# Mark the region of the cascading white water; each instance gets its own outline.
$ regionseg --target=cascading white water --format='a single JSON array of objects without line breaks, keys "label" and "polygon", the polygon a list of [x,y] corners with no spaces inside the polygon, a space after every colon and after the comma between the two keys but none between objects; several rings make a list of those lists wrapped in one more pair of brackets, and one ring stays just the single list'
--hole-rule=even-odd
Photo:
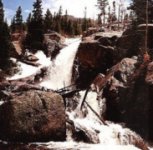
[{"label": "cascading white water", "polygon": [[54,60],[49,68],[49,73],[48,78],[43,81],[40,85],[47,88],[56,90],[64,87],[65,86],[69,86],[71,83],[72,70],[73,64],[78,47],[79,46],[80,40],[78,40],[76,41],[60,51],[60,52],[57,56],[55,60]]},{"label": "cascading white water", "polygon": [[[70,120],[73,122],[76,129],[80,129],[84,132],[85,132],[92,142],[96,144],[101,144],[101,147],[103,150],[103,146],[110,146],[108,149],[114,148],[119,145],[133,145],[135,142],[135,140],[141,141],[142,140],[141,137],[134,132],[127,128],[123,128],[121,125],[106,121],[107,125],[104,125],[99,119],[93,112],[93,111],[86,106],[87,110],[87,114],[86,117],[83,117],[77,114],[79,114],[79,111],[77,106],[76,110],[69,112],[67,112],[67,116],[68,115]],[[100,115],[101,110],[101,106],[98,100],[97,99],[97,93],[95,92],[90,91],[88,94],[87,98],[86,96],[86,101],[92,108],[96,113]],[[85,94],[85,91],[81,91],[80,94],[80,102],[79,102],[80,104]],[[131,147],[130,146],[129,150],[135,149]],[[103,105],[105,105],[105,101],[103,101]],[[118,147],[119,150],[123,148],[120,147],[120,148]],[[81,104],[77,105],[79,106]]]},{"label": "cascading white water", "polygon": [[[107,126],[103,124],[102,124],[95,114],[88,108],[87,109],[87,113],[86,117],[83,118],[78,115],[78,112],[79,104],[76,110],[71,112],[67,111],[67,114],[69,118],[74,124],[76,128],[81,128],[86,132],[88,132],[88,134],[91,138],[93,141],[93,143],[101,144],[101,149],[104,145],[111,146],[107,149],[112,149],[112,147],[119,145],[128,145],[133,144],[130,135],[132,135],[135,137],[140,138],[136,134],[128,129],[124,129],[121,125],[110,123],[109,122]],[[61,51],[56,58],[51,64],[49,68],[49,74],[48,78],[43,81],[40,85],[50,89],[54,89],[56,90],[61,88],[65,86],[69,86],[71,83],[72,69],[74,60],[78,47],[80,40],[78,40],[71,44],[67,47],[61,50]],[[105,101],[101,100],[99,101],[97,99],[97,93],[95,92],[89,92],[87,96],[86,100],[91,107],[92,105],[92,107],[96,113],[100,115],[102,111],[102,105],[104,106]],[[66,146],[70,142],[72,142],[72,137],[67,137],[68,141],[60,144],[57,143],[58,150],[59,149],[63,146],[62,145]],[[86,91],[81,91],[80,94],[80,103],[84,96],[85,92]],[[57,144],[56,143],[48,143],[48,147],[52,147]],[[74,148],[76,144],[73,143],[72,146]],[[135,149],[134,147],[130,147],[129,149]],[[78,147],[81,146],[78,142]],[[84,148],[86,149],[90,149],[89,146],[88,148]],[[118,149],[122,149],[121,147],[119,148],[118,146]],[[101,104],[100,105],[100,101],[103,103]]]}]

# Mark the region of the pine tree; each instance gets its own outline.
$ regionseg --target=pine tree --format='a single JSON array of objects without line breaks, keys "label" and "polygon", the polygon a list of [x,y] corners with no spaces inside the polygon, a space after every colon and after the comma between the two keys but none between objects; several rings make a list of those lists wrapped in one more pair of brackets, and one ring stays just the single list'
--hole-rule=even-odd
[{"label": "pine tree", "polygon": [[[145,12],[146,6],[145,8],[146,4],[146,0],[132,0],[132,2],[130,8],[135,14],[135,20],[137,23],[138,24],[145,23],[146,21],[146,10]],[[148,4],[149,2],[148,7],[149,5],[148,10],[148,22],[151,23],[153,22],[153,0],[148,0]]]},{"label": "pine tree", "polygon": [[16,25],[21,26],[22,26],[23,21],[22,12],[21,6],[19,6],[16,12],[15,20],[16,24]]},{"label": "pine tree", "polygon": [[74,31],[75,35],[81,35],[82,31],[81,25],[77,19],[74,24]]},{"label": "pine tree", "polygon": [[61,7],[60,5],[59,10],[57,14],[57,21],[56,19],[57,23],[56,21],[56,26],[55,30],[60,33],[62,33],[62,25],[63,27],[62,22],[63,24],[62,19],[62,5]]},{"label": "pine tree", "polygon": [[65,14],[63,18],[63,29],[65,34],[69,33],[68,32],[68,13],[66,9]]},{"label": "pine tree", "polygon": [[6,22],[4,22],[4,13],[3,4],[1,0],[0,1],[0,68],[3,69],[7,69],[6,67],[10,66],[9,65],[9,55],[11,47],[10,35],[9,28]]},{"label": "pine tree", "polygon": [[[97,6],[100,11],[100,15],[99,13],[98,18],[99,21],[98,21],[101,26],[101,22],[104,26],[105,25],[106,15],[106,8],[108,5],[108,0],[97,0]],[[101,17],[103,17],[103,21],[102,22]]]},{"label": "pine tree", "polygon": [[22,32],[24,28],[23,21],[22,13],[22,9],[21,6],[19,6],[14,17],[13,18],[12,22],[11,23],[11,32]]},{"label": "pine tree", "polygon": [[49,32],[47,31],[52,30],[53,17],[49,9],[48,8],[45,15],[44,24],[44,28],[45,32]]},{"label": "pine tree", "polygon": [[57,19],[55,30],[56,32],[61,33],[62,31],[61,25],[61,21],[58,21]]},{"label": "pine tree", "polygon": [[32,17],[31,13],[29,13],[29,14],[26,21],[27,25],[27,26],[31,23]]},{"label": "pine tree", "polygon": [[1,0],[0,1],[0,22],[3,22],[4,20],[4,13],[3,4]]},{"label": "pine tree", "polygon": [[109,5],[108,10],[108,21],[111,25],[112,20],[111,7]]},{"label": "pine tree", "polygon": [[43,49],[44,29],[43,23],[42,8],[42,0],[36,0],[36,3],[35,1],[33,5],[33,9],[32,13],[33,12],[30,23],[28,25],[28,33],[26,39],[26,43],[28,47],[26,48],[29,48],[33,50]]},{"label": "pine tree", "polygon": [[60,6],[59,8],[58,15],[60,19],[62,16],[62,6]]},{"label": "pine tree", "polygon": [[42,11],[42,0],[36,0],[36,2],[34,2],[33,7],[33,21],[38,22],[39,20],[41,24],[43,20]]},{"label": "pine tree", "polygon": [[68,30],[69,28],[68,33],[69,35],[74,36],[75,32],[74,29],[74,25],[72,20],[69,20],[68,23]]},{"label": "pine tree", "polygon": [[16,29],[15,25],[16,27],[15,22],[15,17],[13,17],[12,21],[11,19],[11,24],[10,29],[11,27],[11,32],[14,33]]},{"label": "pine tree", "polygon": [[85,31],[86,31],[88,27],[87,22],[87,8],[85,6],[84,17],[82,24],[82,30]]},{"label": "pine tree", "polygon": [[117,20],[116,13],[116,3],[117,2],[113,1],[113,6],[112,19],[112,23],[113,23]]}]

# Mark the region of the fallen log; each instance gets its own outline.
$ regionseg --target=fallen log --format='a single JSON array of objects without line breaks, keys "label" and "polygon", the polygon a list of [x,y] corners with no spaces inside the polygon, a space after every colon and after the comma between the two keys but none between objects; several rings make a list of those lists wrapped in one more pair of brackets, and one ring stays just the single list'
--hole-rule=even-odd
[{"label": "fallen log", "polygon": [[61,93],[57,91],[57,93],[58,93],[64,98],[73,97],[74,94],[79,92],[81,90],[79,89],[75,89],[77,90],[68,91],[64,93]]},{"label": "fallen log", "polygon": [[84,97],[80,105],[80,111],[81,111],[84,103],[86,99],[90,88],[86,88],[88,89],[86,91]]},{"label": "fallen log", "polygon": [[41,65],[38,63],[34,62],[22,59],[20,59],[20,61],[28,65],[34,66],[35,67],[39,67]]},{"label": "fallen log", "polygon": [[104,125],[108,125],[103,118],[104,117],[100,117],[98,113],[85,101],[85,103],[90,109],[98,118]]}]

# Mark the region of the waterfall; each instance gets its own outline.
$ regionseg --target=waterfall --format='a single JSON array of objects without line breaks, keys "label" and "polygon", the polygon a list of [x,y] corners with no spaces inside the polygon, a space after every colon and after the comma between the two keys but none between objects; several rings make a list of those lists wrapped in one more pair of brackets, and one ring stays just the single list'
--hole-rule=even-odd
[{"label": "waterfall", "polygon": [[[136,133],[131,131],[130,129],[124,128],[121,125],[112,123],[113,122],[106,121],[107,125],[104,125],[91,109],[90,109],[85,102],[81,111],[80,107],[84,98],[85,91],[80,91],[76,97],[72,97],[66,101],[71,105],[65,104],[69,106],[66,109],[67,119],[73,123],[74,128],[67,124],[67,141],[63,142],[55,142],[51,141],[46,143],[33,143],[37,145],[42,145],[47,148],[52,149],[56,149],[60,150],[65,149],[72,149],[89,150],[87,149],[95,150],[99,149],[106,150],[110,150],[114,149],[119,150],[140,150],[134,146],[141,147],[143,144],[143,140]],[[39,84],[42,86],[47,88],[56,90],[61,88],[65,86],[69,86],[71,83],[72,72],[73,64],[77,51],[80,41],[80,39],[77,39],[67,47],[62,49],[54,61],[50,62],[50,59],[45,57],[42,52],[39,52],[35,55],[39,58],[39,62],[44,66],[49,66],[48,71],[48,76]],[[86,101],[99,116],[105,111],[106,107],[106,100],[99,98],[99,96],[96,92],[90,91],[89,92],[86,98]],[[80,140],[78,143],[72,135],[74,131],[76,132],[80,130],[85,133],[90,140],[90,144]],[[41,69],[34,67],[33,68],[26,65],[26,71],[23,71],[22,74],[14,77],[23,77],[23,75],[27,76],[30,71],[30,73],[35,69]],[[67,40],[67,44],[72,41]],[[22,65],[24,70],[25,64]]]},{"label": "waterfall", "polygon": [[75,57],[80,41],[81,40],[77,40],[65,48],[63,48],[57,56],[56,58],[51,64],[49,68],[49,71],[47,79],[40,84],[42,86],[47,88],[56,90],[64,87],[65,86],[69,86],[71,83],[72,72],[73,64]]}]

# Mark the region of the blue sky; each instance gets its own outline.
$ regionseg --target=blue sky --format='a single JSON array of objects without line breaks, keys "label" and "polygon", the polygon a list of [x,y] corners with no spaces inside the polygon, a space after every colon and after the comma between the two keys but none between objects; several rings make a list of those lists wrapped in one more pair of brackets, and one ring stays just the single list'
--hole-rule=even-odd
[{"label": "blue sky", "polygon": [[[51,11],[53,13],[59,9],[60,5],[62,5],[64,12],[67,8],[69,14],[78,17],[83,17],[84,15],[84,8],[87,7],[87,16],[92,18],[95,19],[97,15],[97,8],[95,7],[97,0],[42,0],[43,2],[43,11],[45,12],[48,7]],[[22,8],[24,19],[26,19],[29,13],[32,10],[33,6],[33,2],[36,0],[2,0],[4,4],[5,12],[5,16],[7,19],[9,23],[10,21],[15,14],[16,10],[20,5]],[[125,2],[125,6],[127,6],[130,0],[116,0],[116,2],[122,1]],[[110,2],[111,4],[113,0],[109,0]]]},{"label": "blue sky", "polygon": [[23,7],[22,8],[24,19],[27,17],[30,11],[31,9],[32,11],[32,5],[34,1],[35,0],[2,0],[4,5],[5,13],[5,15],[9,22],[13,16],[14,16],[16,11],[19,6]]}]

